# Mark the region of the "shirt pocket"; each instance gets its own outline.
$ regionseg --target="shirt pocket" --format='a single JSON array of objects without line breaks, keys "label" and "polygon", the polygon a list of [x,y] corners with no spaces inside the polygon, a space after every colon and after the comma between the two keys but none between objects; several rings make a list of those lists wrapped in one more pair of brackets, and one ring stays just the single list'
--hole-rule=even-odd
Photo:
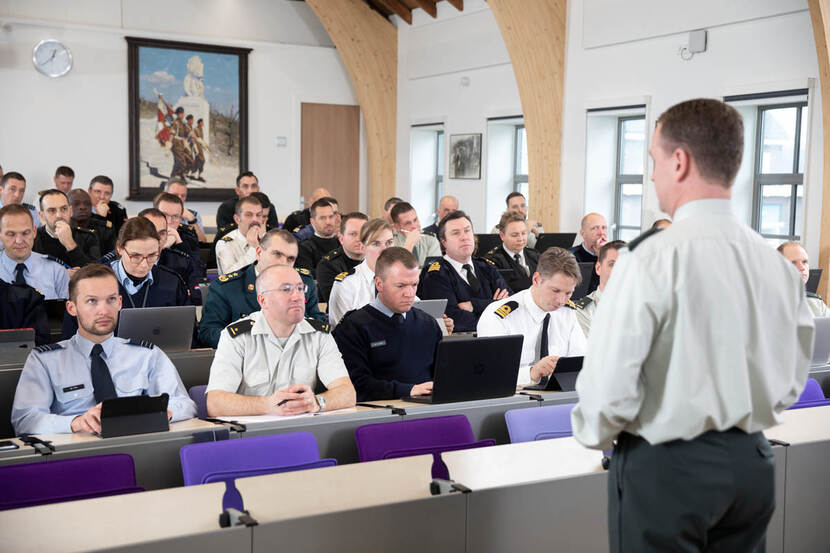
[{"label": "shirt pocket", "polygon": [[265,363],[260,361],[259,363],[255,362],[247,365],[243,372],[243,383],[242,392],[252,395],[268,395],[268,390],[270,383],[270,374]]},{"label": "shirt pocket", "polygon": [[129,397],[142,395],[148,388],[147,379],[142,375],[130,375],[115,379],[114,382],[118,397]]},{"label": "shirt pocket", "polygon": [[[73,383],[59,383],[54,389],[56,400],[63,408],[61,412],[83,407],[85,409],[96,403],[93,396],[94,391],[90,382],[77,382]],[[77,387],[83,385],[82,389]]]}]

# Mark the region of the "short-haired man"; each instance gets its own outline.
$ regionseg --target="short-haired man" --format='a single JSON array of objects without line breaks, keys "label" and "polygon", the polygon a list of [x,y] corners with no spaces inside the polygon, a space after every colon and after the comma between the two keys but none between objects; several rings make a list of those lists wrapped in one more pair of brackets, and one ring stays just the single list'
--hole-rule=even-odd
[{"label": "short-haired man", "polygon": [[[199,339],[204,344],[215,348],[218,344],[222,329],[235,320],[245,317],[259,309],[255,287],[256,278],[262,271],[274,265],[286,265],[292,268],[296,260],[298,248],[297,241],[291,233],[283,229],[273,229],[267,232],[255,249],[256,261],[251,264],[236,271],[221,275],[211,284],[203,308],[199,328]],[[326,317],[319,309],[315,283],[308,270],[296,268],[306,286],[305,316],[325,322]]]},{"label": "short-haired man", "polygon": [[417,213],[412,205],[407,202],[399,202],[393,206],[389,213],[393,222],[395,246],[402,247],[413,253],[418,261],[419,267],[423,267],[429,257],[441,257],[441,249],[438,240],[433,236],[422,232],[420,223]]},{"label": "short-haired man", "polygon": [[574,307],[570,298],[581,277],[578,265],[570,252],[561,248],[551,247],[539,257],[537,268],[533,275],[531,287],[500,301],[494,302],[485,309],[478,322],[477,329],[478,336],[499,336],[521,334],[524,338],[517,382],[518,386],[540,383],[541,379],[547,379],[554,370],[559,357],[583,356],[586,348],[585,337],[576,319]]},{"label": "short-haired man", "polygon": [[[313,225],[310,224],[293,233],[300,243],[312,237],[315,233],[315,229]],[[339,203],[337,199],[332,197],[325,197],[321,199],[329,202],[334,209],[335,219],[335,228],[339,228],[341,221],[341,217],[339,207]]]},{"label": "short-haired man", "polygon": [[[291,212],[286,218],[284,223],[283,228],[295,234],[305,227],[310,224],[310,209],[307,207],[303,209]],[[326,188],[316,188],[311,194],[307,200],[306,205],[310,206],[318,200],[327,197],[331,197],[331,193]]]},{"label": "short-haired man", "polygon": [[108,252],[114,250],[117,237],[111,222],[92,217],[92,201],[90,196],[87,191],[79,188],[71,190],[68,195],[68,200],[70,208],[70,226],[84,229],[93,230],[98,238],[101,252]]},{"label": "short-haired man", "polygon": [[117,279],[111,268],[92,263],[80,269],[72,276],[67,312],[78,319],[78,332],[68,340],[36,348],[27,358],[16,389],[11,420],[17,434],[47,434],[77,432],[99,433],[101,429],[101,402],[111,398],[168,393],[168,417],[175,422],[196,417],[196,407],[186,392],[176,369],[168,357],[151,343],[114,337],[121,301]]},{"label": "short-haired man", "polygon": [[[235,190],[236,196],[223,202],[217,210],[216,221],[217,228],[221,229],[230,225],[234,222],[235,211],[236,205],[239,200],[248,196],[253,192],[261,191],[257,176],[252,171],[246,171],[237,176]],[[277,214],[275,209],[271,209],[268,215],[267,226],[271,228],[276,228],[278,224]]]},{"label": "short-haired man", "polygon": [[731,186],[740,167],[745,135],[740,113],[729,105],[714,99],[696,99],[676,104],[658,117],[649,152],[654,162],[652,175],[661,211],[670,214],[674,224],[665,231],[645,233],[621,253],[594,320],[587,354],[575,387],[580,401],[570,415],[575,439],[590,448],[607,449],[617,439],[607,480],[610,551],[756,551],[763,548],[764,535],[775,506],[775,465],[773,452],[762,430],[782,423],[781,413],[798,400],[807,379],[815,328],[801,282],[787,261],[731,212]]},{"label": "short-haired man", "polygon": [[204,233],[204,229],[200,214],[195,210],[188,208],[186,203],[188,194],[187,183],[184,179],[178,177],[169,179],[165,185],[164,191],[170,194],[177,196],[182,202],[183,210],[181,217],[182,224],[193,226],[195,232],[200,242],[206,242],[207,239]]},{"label": "short-haired man", "polygon": [[458,210],[458,206],[459,206],[457,198],[451,195],[446,195],[441,197],[436,213],[436,218],[434,223],[426,227],[422,230],[424,234],[429,234],[437,238],[438,229],[438,225],[443,218],[448,214],[454,211]]},{"label": "short-haired man", "polygon": [[[262,271],[256,281],[257,300],[261,309],[231,324],[222,332],[212,365],[206,393],[208,415],[216,416],[274,414],[289,415],[347,408],[355,406],[355,391],[335,342],[329,333],[327,324],[313,319],[304,319],[304,296],[306,284],[296,271],[285,265],[274,265]],[[327,388],[326,392],[314,396],[318,381]]]},{"label": "short-haired man", "polygon": [[[583,217],[581,224],[579,233],[583,240],[581,244],[569,249],[579,263],[590,263],[595,265],[598,259],[599,250],[607,241],[607,224],[605,219],[601,214],[595,213],[589,213]],[[593,292],[599,285],[599,276],[597,272],[593,271],[587,292]]]},{"label": "short-haired man", "polygon": [[[777,251],[783,255],[797,270],[802,281],[805,285],[809,279],[810,273],[809,257],[806,251],[800,243],[796,241],[789,241],[783,243],[778,246]],[[830,311],[819,294],[805,290],[808,305],[814,317],[825,317],[830,316]]]},{"label": "short-haired man", "polygon": [[531,248],[535,248],[536,242],[539,235],[544,232],[542,225],[537,220],[528,218],[527,202],[524,195],[519,192],[515,191],[508,194],[505,201],[507,210],[518,212],[525,218],[528,235],[528,240],[527,245]]},{"label": "short-haired man", "polygon": [[393,222],[391,218],[391,210],[394,206],[394,205],[403,201],[400,197],[389,197],[384,204],[384,217],[391,225]]},{"label": "short-haired man", "polygon": [[256,257],[256,249],[266,230],[261,223],[262,207],[258,200],[250,195],[241,199],[237,202],[234,220],[238,227],[216,242],[216,256],[218,272],[224,274],[233,272],[252,263]]},{"label": "short-haired man", "polygon": [[67,195],[72,188],[74,182],[75,174],[72,168],[67,166],[60,166],[56,169],[53,180],[55,188],[61,191]]},{"label": "short-haired man", "polygon": [[102,253],[99,240],[94,229],[75,227],[70,226],[70,207],[65,193],[57,189],[49,189],[41,194],[39,199],[40,211],[40,217],[44,224],[37,230],[33,245],[33,251],[56,258],[66,265],[72,267],[79,267],[96,261],[101,258]]},{"label": "short-haired man", "polygon": [[161,192],[154,197],[152,206],[164,214],[167,219],[168,227],[168,235],[171,245],[180,244],[191,255],[198,259],[199,257],[199,239],[195,226],[183,223],[184,204],[178,196],[165,192]]},{"label": "short-haired man", "polygon": [[626,242],[615,240],[603,245],[600,249],[598,259],[595,270],[599,275],[600,280],[598,288],[589,294],[575,302],[576,312],[577,319],[586,337],[589,335],[592,320],[597,308],[602,294],[611,276],[612,271],[618,257],[620,249],[626,246]]},{"label": "short-haired man", "polygon": [[419,267],[413,254],[404,248],[390,246],[378,256],[375,269],[375,286],[378,294],[373,301],[359,309],[348,312],[340,321],[333,334],[357,392],[358,401],[367,401],[399,398],[404,396],[429,394],[432,390],[432,369],[438,344],[442,338],[442,333],[435,319],[418,309],[413,309],[419,277]]},{"label": "short-haired man", "polygon": [[88,192],[92,200],[93,208],[93,212],[92,217],[104,222],[111,221],[113,230],[117,236],[121,227],[128,217],[126,209],[117,202],[112,200],[114,189],[114,183],[110,178],[104,175],[97,175],[91,180],[88,188]]},{"label": "short-haired man", "polygon": [[51,340],[50,329],[43,295],[31,286],[10,284],[0,280],[0,329],[5,330],[34,328],[35,334],[35,345],[48,344]]},{"label": "short-haired man", "polygon": [[418,296],[422,299],[447,299],[446,315],[454,320],[455,330],[461,332],[471,332],[476,330],[476,325],[481,314],[492,301],[503,299],[511,294],[511,290],[499,273],[492,261],[472,257],[475,246],[475,238],[471,221],[464,211],[458,210],[446,216],[439,225],[439,238],[446,251],[444,257],[427,265],[422,272],[418,289]]},{"label": "short-haired man", "polygon": [[350,271],[364,260],[364,249],[360,237],[362,227],[369,220],[365,214],[358,212],[352,212],[342,217],[338,237],[340,243],[339,247],[326,254],[318,264],[316,270],[316,278],[321,302],[327,302],[336,276],[341,273]]},{"label": "short-haired man", "polygon": [[22,202],[26,188],[26,181],[23,175],[17,172],[9,171],[4,174],[0,179],[0,209],[4,206],[17,204],[23,206],[30,212],[35,228],[39,227],[41,224],[37,208],[30,204]]},{"label": "short-haired man", "polygon": [[12,204],[0,208],[0,237],[5,249],[0,255],[0,280],[14,284],[24,284],[34,288],[44,295],[45,299],[64,299],[68,297],[69,275],[64,265],[57,259],[32,251],[36,233],[30,213],[23,205]]},{"label": "short-haired man", "polygon": [[502,244],[493,248],[485,254],[485,258],[493,262],[502,274],[509,287],[514,291],[525,290],[531,286],[531,277],[536,270],[539,254],[536,250],[527,247],[528,233],[525,218],[518,211],[505,211],[502,216],[498,228]]},{"label": "short-haired man", "polygon": [[298,256],[296,265],[310,271],[313,277],[316,273],[316,268],[322,258],[327,254],[338,247],[339,243],[337,235],[338,225],[338,216],[334,204],[326,197],[313,203],[310,208],[311,224],[315,233],[309,238],[300,242]]}]

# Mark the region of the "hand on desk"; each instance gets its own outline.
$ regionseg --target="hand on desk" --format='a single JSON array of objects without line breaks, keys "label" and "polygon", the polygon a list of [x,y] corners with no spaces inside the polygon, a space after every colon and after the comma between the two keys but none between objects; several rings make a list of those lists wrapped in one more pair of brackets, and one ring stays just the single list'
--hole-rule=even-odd
[{"label": "hand on desk", "polygon": [[420,384],[414,385],[411,390],[410,393],[411,396],[428,395],[432,393],[433,385],[433,381],[429,381]]},{"label": "hand on desk", "polygon": [[297,415],[308,412],[315,412],[319,410],[319,406],[316,402],[312,388],[305,384],[293,384],[281,390],[277,390],[271,397],[273,407],[268,413],[282,415]]},{"label": "hand on desk", "polygon": [[543,377],[548,376],[554,372],[559,356],[546,356],[540,360],[530,368],[530,377],[532,381],[537,382]]},{"label": "hand on desk", "polygon": [[92,434],[98,434],[101,430],[101,422],[100,424],[102,402],[90,408],[84,413],[75,417],[71,423],[71,428],[72,432],[86,432]]}]

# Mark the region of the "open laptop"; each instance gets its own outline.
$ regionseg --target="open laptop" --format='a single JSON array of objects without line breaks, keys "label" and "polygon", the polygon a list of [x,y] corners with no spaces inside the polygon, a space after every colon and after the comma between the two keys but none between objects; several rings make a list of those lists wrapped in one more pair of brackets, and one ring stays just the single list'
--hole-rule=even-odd
[{"label": "open laptop", "polygon": [[166,352],[187,351],[191,346],[196,316],[196,306],[168,306],[164,307],[130,308],[122,309],[119,316],[117,336],[124,338],[149,341],[159,347]]},{"label": "open laptop", "polygon": [[547,380],[545,384],[539,384],[524,387],[523,390],[552,391],[574,391],[576,380],[583,364],[584,356],[576,357],[560,357],[557,362],[556,367],[554,371]]},{"label": "open laptop", "polygon": [[576,233],[543,233],[538,236],[535,248],[539,253],[542,253],[550,247],[557,247],[565,249],[568,249],[572,247],[576,238]]},{"label": "open laptop", "polygon": [[466,338],[441,341],[438,346],[434,366],[433,394],[428,396],[410,396],[402,399],[411,402],[433,404],[496,398],[513,396],[515,393],[523,340],[523,335],[510,335],[510,336]]},{"label": "open laptop", "polygon": [[417,301],[413,304],[413,308],[417,308],[425,312],[436,320],[442,332],[443,337],[448,335],[448,333],[443,318],[447,303],[447,299],[431,299],[429,300],[421,300]]},{"label": "open laptop", "polygon": [[830,360],[830,317],[818,317],[814,319],[815,329],[813,351],[811,367],[815,367],[827,365]]},{"label": "open laptop", "polygon": [[809,274],[808,280],[805,285],[805,289],[810,292],[816,293],[823,269],[818,268],[816,269],[810,269]]}]

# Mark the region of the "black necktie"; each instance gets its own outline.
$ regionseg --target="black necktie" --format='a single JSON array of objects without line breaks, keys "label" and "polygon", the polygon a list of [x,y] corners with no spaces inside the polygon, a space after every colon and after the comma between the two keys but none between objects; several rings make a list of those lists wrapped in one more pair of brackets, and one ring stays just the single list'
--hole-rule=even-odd
[{"label": "black necktie", "polygon": [[477,294],[481,290],[481,286],[479,281],[473,272],[472,266],[469,264],[465,264],[461,267],[466,270],[468,283],[472,291]]},{"label": "black necktie", "polygon": [[26,269],[26,265],[23,263],[18,263],[15,268],[16,274],[14,284],[19,285],[27,285],[24,275],[24,270]]},{"label": "black necktie", "polygon": [[100,344],[95,344],[90,354],[91,362],[91,373],[94,395],[96,402],[101,402],[108,399],[116,398],[117,396],[112,378],[110,372],[106,363],[101,356],[103,349]]},{"label": "black necktie", "polygon": [[[549,355],[548,340],[548,327],[550,319],[550,313],[547,313],[543,321],[542,326],[542,331],[540,345],[540,360],[545,357]],[[540,379],[540,385],[545,385],[548,381],[550,377],[546,376]]]},{"label": "black necktie", "polygon": [[398,313],[394,313],[392,316],[392,319],[396,324],[401,325],[404,323],[404,318],[402,314]]},{"label": "black necktie", "polygon": [[521,259],[519,255],[520,254],[514,254],[513,258],[514,258],[515,261],[526,275],[528,274],[528,272],[524,265],[521,263]]}]

